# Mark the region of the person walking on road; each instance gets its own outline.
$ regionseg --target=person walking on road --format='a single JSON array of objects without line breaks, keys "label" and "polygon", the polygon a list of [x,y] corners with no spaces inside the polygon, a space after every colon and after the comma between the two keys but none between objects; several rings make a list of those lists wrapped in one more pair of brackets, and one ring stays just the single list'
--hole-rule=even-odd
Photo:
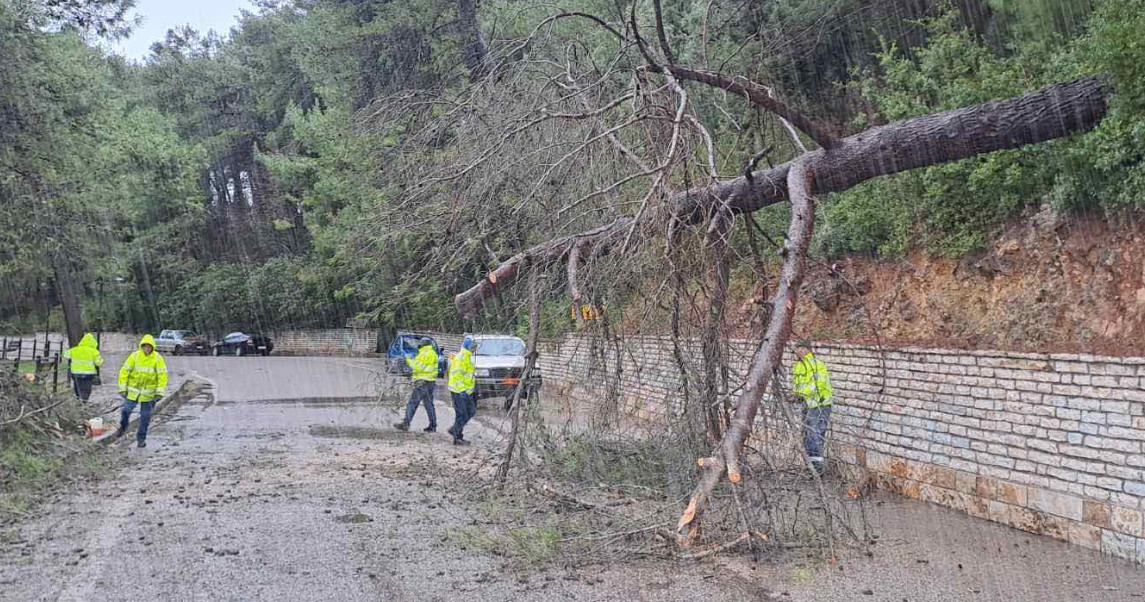
[{"label": "person walking on road", "polygon": [[116,433],[117,438],[126,432],[131,414],[138,404],[140,410],[140,419],[136,436],[138,448],[146,448],[146,438],[153,407],[164,395],[168,381],[168,374],[164,359],[155,349],[155,340],[148,334],[143,336],[139,344],[139,349],[130,354],[119,371],[118,382],[119,393],[123,398],[119,428]]},{"label": "person walking on road", "polygon": [[449,366],[448,377],[449,387],[455,412],[455,423],[448,431],[453,437],[453,445],[466,445],[470,443],[463,438],[463,430],[466,424],[476,414],[476,405],[473,395],[475,387],[475,368],[472,355],[473,341],[472,337],[465,337],[460,350],[452,359]]},{"label": "person walking on road", "polygon": [[800,341],[794,349],[796,359],[792,368],[792,390],[804,401],[804,449],[815,471],[820,474],[824,473],[825,463],[823,447],[833,403],[833,390],[827,366],[814,355],[810,342]]},{"label": "person walking on road", "polygon": [[437,427],[436,415],[434,403],[434,394],[436,381],[438,374],[438,355],[430,338],[422,338],[419,342],[419,350],[413,359],[406,358],[407,363],[411,368],[414,388],[407,404],[406,413],[403,421],[394,424],[395,428],[404,431],[408,431],[419,404],[424,404],[429,421],[429,426],[423,430],[427,432],[435,432]]},{"label": "person walking on road", "polygon": [[104,361],[99,351],[95,337],[90,333],[85,333],[78,345],[65,351],[64,357],[69,360],[69,370],[73,384],[73,390],[77,398],[85,402],[89,400],[98,368],[103,365]]}]

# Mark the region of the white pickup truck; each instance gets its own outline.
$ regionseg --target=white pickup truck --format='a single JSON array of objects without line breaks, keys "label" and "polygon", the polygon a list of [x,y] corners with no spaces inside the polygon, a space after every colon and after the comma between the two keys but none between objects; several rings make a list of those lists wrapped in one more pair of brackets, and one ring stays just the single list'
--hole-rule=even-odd
[{"label": "white pickup truck", "polygon": [[[491,397],[504,397],[507,410],[526,366],[526,344],[519,338],[507,335],[473,334],[474,345],[473,358],[475,370],[475,400]],[[542,383],[539,367],[534,367],[523,392],[526,398],[535,395],[540,389]]]}]

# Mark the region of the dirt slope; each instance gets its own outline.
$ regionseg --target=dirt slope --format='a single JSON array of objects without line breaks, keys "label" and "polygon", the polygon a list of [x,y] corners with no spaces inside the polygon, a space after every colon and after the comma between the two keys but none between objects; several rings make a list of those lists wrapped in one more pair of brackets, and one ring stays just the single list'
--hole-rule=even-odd
[{"label": "dirt slope", "polygon": [[[890,262],[854,257],[832,264],[814,264],[805,286],[795,332],[818,339],[874,341],[877,333],[884,343],[934,346],[1145,355],[1145,228],[1139,223],[1114,224],[1101,218],[1065,219],[1045,207],[1035,216],[1007,228],[990,249],[959,260],[929,257],[919,252],[902,261]],[[758,332],[760,319],[758,302],[736,302],[732,319],[740,332]]]}]

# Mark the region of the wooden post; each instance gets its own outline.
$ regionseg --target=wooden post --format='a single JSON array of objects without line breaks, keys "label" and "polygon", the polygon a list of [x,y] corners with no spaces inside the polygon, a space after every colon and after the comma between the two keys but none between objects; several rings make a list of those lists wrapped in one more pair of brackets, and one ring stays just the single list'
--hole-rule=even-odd
[{"label": "wooden post", "polygon": [[59,367],[60,369],[60,355],[58,351],[53,360],[53,393],[58,393]]}]

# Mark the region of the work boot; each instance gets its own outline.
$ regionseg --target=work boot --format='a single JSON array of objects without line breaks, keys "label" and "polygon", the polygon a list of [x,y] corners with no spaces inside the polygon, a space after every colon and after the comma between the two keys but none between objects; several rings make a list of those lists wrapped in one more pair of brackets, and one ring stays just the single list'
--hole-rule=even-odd
[{"label": "work boot", "polygon": [[460,437],[456,436],[453,439],[453,445],[463,446],[470,445],[470,442]]},{"label": "work boot", "polygon": [[432,433],[436,432],[436,426],[429,426],[422,430],[427,433]]},{"label": "work boot", "polygon": [[115,431],[114,438],[114,439],[118,439],[124,435],[126,430],[124,427],[120,427]]},{"label": "work boot", "polygon": [[404,432],[409,430],[409,425],[403,422],[398,422],[393,425],[396,429]]},{"label": "work boot", "polygon": [[137,447],[140,448],[146,448],[147,444],[145,440],[141,440],[137,442]]},{"label": "work boot", "polygon": [[456,438],[460,437],[459,436],[455,431],[456,427],[452,425],[447,431],[447,433]]}]

